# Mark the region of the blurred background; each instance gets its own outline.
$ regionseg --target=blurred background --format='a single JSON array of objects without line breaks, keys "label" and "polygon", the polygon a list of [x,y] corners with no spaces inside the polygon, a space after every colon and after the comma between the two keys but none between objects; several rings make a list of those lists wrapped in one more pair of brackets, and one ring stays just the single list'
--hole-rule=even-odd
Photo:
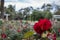
[{"label": "blurred background", "polygon": [[[49,19],[52,23],[53,28],[55,31],[57,35],[57,40],[60,40],[59,38],[60,36],[60,0],[0,0],[0,19],[3,19],[0,21],[4,20],[3,21],[5,22],[1,23],[3,22],[0,22],[0,24],[4,24],[3,26],[10,26],[12,25],[10,24],[14,23],[15,23],[13,26],[15,25],[16,27],[18,25],[17,29],[16,28],[17,27],[14,28],[17,30],[18,29],[20,25],[19,21],[20,23],[22,19],[23,24],[21,24],[25,26],[27,22],[28,24],[29,28],[28,26],[29,30],[33,30],[33,26],[35,23],[36,22],[41,18],[43,18],[41,17]],[[3,29],[1,28],[7,29],[7,27],[1,27],[0,29]],[[6,21],[7,23],[7,25],[6,25]],[[3,30],[4,32],[6,31],[4,30]],[[12,22],[12,23],[11,23],[9,22]],[[8,23],[10,23],[9,25]],[[21,27],[20,28],[21,30]]]}]

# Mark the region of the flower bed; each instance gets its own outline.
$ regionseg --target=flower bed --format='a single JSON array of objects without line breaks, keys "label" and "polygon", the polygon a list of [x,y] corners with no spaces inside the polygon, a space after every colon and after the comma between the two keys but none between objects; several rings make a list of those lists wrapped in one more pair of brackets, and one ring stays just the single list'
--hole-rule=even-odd
[{"label": "flower bed", "polygon": [[[46,39],[49,38],[49,36],[54,35],[54,33],[51,33],[52,30],[51,31],[49,30],[51,28],[52,25],[51,24],[50,21],[45,19],[43,21],[42,19],[38,21],[39,22],[34,25],[34,27],[33,26],[31,27],[31,25],[28,22],[23,22],[23,21],[15,21],[13,20],[13,21],[5,21],[4,19],[3,24],[1,25],[1,29],[0,29],[0,38],[2,40],[3,39],[3,40],[25,40],[26,39],[26,40],[33,40],[33,39],[42,39],[42,38],[46,40]],[[49,32],[46,31],[49,31]],[[33,28],[35,28],[33,29]],[[48,34],[49,33],[49,35]],[[50,34],[52,34],[50,35]],[[40,36],[40,35],[42,35]],[[46,37],[48,37],[46,38]],[[47,24],[48,24],[48,25]],[[34,31],[35,30],[35,31]],[[36,34],[35,33],[36,33]],[[52,36],[53,37],[53,36]],[[43,37],[44,37],[44,38]]]},{"label": "flower bed", "polygon": [[[1,40],[3,39],[3,40],[21,40],[24,39],[25,36],[27,36],[26,40],[28,37],[32,36],[32,35],[34,32],[31,30],[30,24],[28,22],[21,22],[21,21],[5,21],[3,20],[4,21],[3,24],[1,25],[1,28],[0,28],[0,38]],[[25,34],[28,32],[28,35]],[[31,32],[28,32],[28,31],[31,31]],[[30,34],[30,33],[32,33]],[[25,36],[24,36],[25,35]]]}]

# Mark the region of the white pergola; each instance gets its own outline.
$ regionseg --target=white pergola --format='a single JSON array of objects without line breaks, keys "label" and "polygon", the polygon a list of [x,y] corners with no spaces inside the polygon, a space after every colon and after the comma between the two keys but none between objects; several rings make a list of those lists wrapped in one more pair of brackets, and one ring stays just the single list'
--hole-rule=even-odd
[{"label": "white pergola", "polygon": [[8,21],[8,16],[11,14],[4,14],[6,17],[6,21]]}]

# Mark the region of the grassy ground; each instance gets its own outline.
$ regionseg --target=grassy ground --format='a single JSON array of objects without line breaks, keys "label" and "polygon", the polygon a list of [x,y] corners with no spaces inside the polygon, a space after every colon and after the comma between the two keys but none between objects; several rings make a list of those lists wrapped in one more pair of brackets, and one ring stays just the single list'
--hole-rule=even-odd
[{"label": "grassy ground", "polygon": [[58,37],[57,40],[60,40],[60,37]]}]

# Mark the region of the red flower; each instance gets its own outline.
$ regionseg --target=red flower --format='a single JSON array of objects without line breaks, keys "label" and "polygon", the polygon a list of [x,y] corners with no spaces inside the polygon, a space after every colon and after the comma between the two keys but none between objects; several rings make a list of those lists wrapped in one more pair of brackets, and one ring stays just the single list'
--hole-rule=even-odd
[{"label": "red flower", "polygon": [[47,36],[48,39],[53,39],[53,35],[50,33],[48,33]]},{"label": "red flower", "polygon": [[4,34],[1,34],[2,39],[3,38],[6,38],[7,36],[7,35],[3,33]]},{"label": "red flower", "polygon": [[20,29],[18,29],[17,32],[20,32]]},{"label": "red flower", "polygon": [[46,30],[50,29],[52,25],[51,26],[51,22],[47,19],[44,19],[39,21],[39,25],[41,29],[42,30],[46,31]]},{"label": "red flower", "polygon": [[56,40],[56,33],[54,33],[53,36],[53,40]]},{"label": "red flower", "polygon": [[49,34],[48,32],[47,38],[49,39],[56,40],[56,33],[52,34]]},{"label": "red flower", "polygon": [[35,22],[34,29],[38,34],[42,34],[43,31],[41,30],[37,22],[36,24]]},{"label": "red flower", "polygon": [[36,24],[35,22],[34,29],[37,33],[41,34],[45,31],[51,28],[51,22],[47,19],[40,19]]}]

